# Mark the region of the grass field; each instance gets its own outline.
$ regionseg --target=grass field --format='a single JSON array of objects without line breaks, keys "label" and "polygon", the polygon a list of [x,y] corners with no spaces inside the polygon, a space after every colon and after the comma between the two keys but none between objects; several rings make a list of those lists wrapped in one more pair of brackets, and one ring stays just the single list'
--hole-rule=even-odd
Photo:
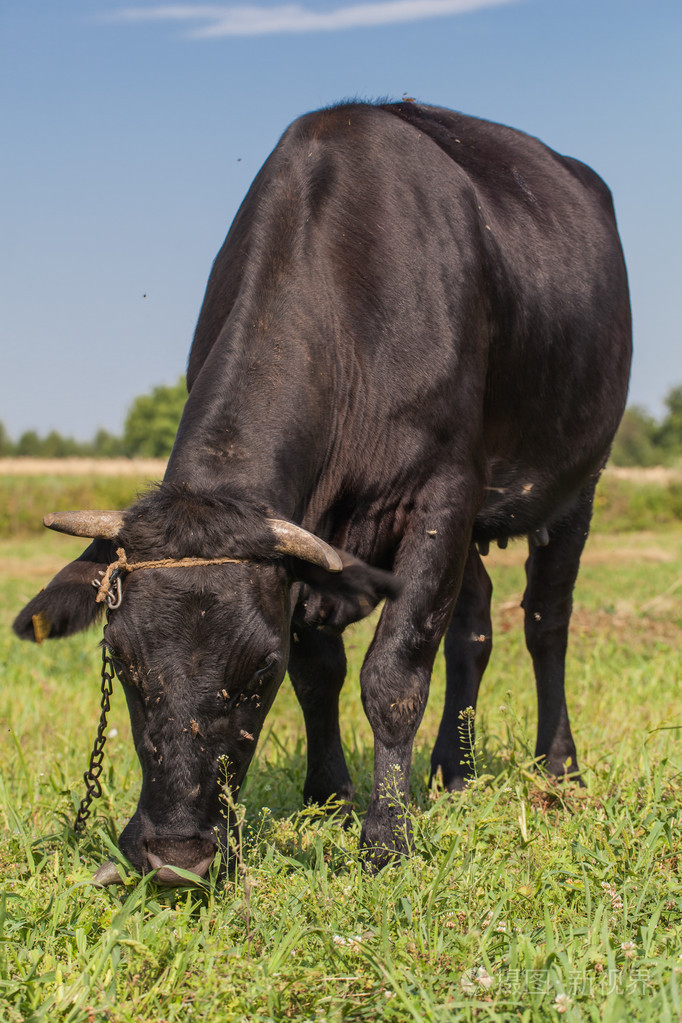
[{"label": "grass field", "polygon": [[569,703],[586,789],[552,786],[531,771],[535,721],[534,688],[522,636],[523,547],[491,553],[488,562],[495,587],[494,650],[478,710],[477,780],[460,796],[427,790],[428,762],[443,697],[443,657],[437,661],[430,702],[416,741],[412,786],[415,857],[373,878],[362,872],[356,852],[361,817],[368,803],[372,765],[371,734],[360,705],[358,674],[372,623],[357,628],[348,636],[349,677],[342,699],[343,729],[356,790],[356,818],[346,830],[299,802],[305,767],[302,718],[287,681],[281,689],[242,794],[240,868],[234,880],[200,889],[163,890],[129,872],[121,889],[94,889],[88,880],[101,861],[116,855],[113,839],[135,809],[140,777],[121,691],[115,690],[105,762],[105,790],[94,824],[79,842],[70,830],[99,710],[98,632],[35,648],[15,641],[8,627],[23,603],[84,545],[54,534],[0,540],[2,610],[0,716],[0,806],[4,827],[0,845],[0,1019],[10,1021],[155,1021],[312,1021],[593,1020],[682,1020],[682,795],[681,710],[682,528],[673,515],[650,531],[592,534],[579,578],[569,660]]}]

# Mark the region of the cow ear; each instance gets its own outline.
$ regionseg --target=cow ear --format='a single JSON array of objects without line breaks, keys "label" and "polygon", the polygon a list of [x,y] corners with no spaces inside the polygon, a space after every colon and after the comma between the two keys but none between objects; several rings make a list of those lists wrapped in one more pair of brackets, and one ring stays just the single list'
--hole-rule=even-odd
[{"label": "cow ear", "polygon": [[330,572],[297,559],[292,559],[294,578],[305,584],[300,596],[295,617],[307,625],[339,633],[348,625],[369,615],[382,599],[395,599],[403,588],[400,580],[393,573],[375,568],[355,558],[343,551],[339,551],[344,566],[341,572]]},{"label": "cow ear", "polygon": [[78,559],[72,562],[59,572],[46,588],[40,591],[19,614],[14,623],[14,630],[21,639],[39,642],[46,638],[58,638],[78,632],[93,624],[101,615],[104,605],[96,602],[96,593],[93,582],[115,557],[113,546],[109,541],[95,540]]}]

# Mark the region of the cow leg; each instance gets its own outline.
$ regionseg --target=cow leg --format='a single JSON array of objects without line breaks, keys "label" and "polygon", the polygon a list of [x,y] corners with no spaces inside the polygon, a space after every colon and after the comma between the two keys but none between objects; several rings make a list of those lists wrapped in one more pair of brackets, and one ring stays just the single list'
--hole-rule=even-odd
[{"label": "cow leg", "polygon": [[492,627],[490,613],[492,585],[475,546],[471,544],[459,594],[445,638],[444,648],[446,663],[446,690],[444,710],[431,760],[431,781],[440,769],[443,785],[450,791],[462,790],[473,770],[472,758],[474,747],[474,715],[480,682],[488,663],[492,647]]},{"label": "cow leg", "polygon": [[[461,581],[469,543],[462,544],[461,536],[469,537],[474,514],[450,514],[420,517],[420,522],[413,521],[401,544],[395,567],[405,586],[396,599],[386,603],[361,673],[361,689],[364,708],[374,733],[374,784],[361,836],[366,864],[378,870],[395,854],[408,852],[411,844],[410,830],[406,812],[413,742],[426,704],[434,657],[448,623]],[[476,499],[475,486],[461,486],[461,493]]]},{"label": "cow leg", "polygon": [[303,793],[305,801],[323,804],[332,798],[350,807],[353,797],[353,789],[341,744],[339,724],[339,695],[346,675],[346,661],[342,637],[323,633],[297,623],[293,628],[289,660],[289,675],[304,715],[307,739],[307,772]]},{"label": "cow leg", "polygon": [[572,595],[579,568],[580,559],[589,530],[594,492],[594,484],[582,494],[576,508],[549,529],[549,544],[544,547],[531,547],[526,565],[527,584],[522,604],[525,614],[525,634],[527,647],[532,657],[536,681],[538,705],[538,725],[535,755],[548,772],[559,777],[578,774],[576,749],[571,732],[565,696],[565,662],[572,605]]}]

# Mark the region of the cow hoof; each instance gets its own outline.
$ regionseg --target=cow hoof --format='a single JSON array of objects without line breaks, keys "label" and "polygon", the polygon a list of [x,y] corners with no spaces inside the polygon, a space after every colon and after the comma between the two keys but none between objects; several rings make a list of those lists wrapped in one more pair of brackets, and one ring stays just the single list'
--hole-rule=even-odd
[{"label": "cow hoof", "polygon": [[342,799],[337,797],[333,797],[320,806],[327,818],[332,819],[337,822],[343,827],[349,826],[352,820],[354,806],[352,800]]},{"label": "cow hoof", "polygon": [[437,793],[444,791],[449,792],[462,792],[467,786],[472,777],[472,773],[468,773],[467,762],[461,754],[451,758],[436,759],[435,752],[432,758],[431,771],[429,779],[429,788]]},{"label": "cow hoof", "polygon": [[362,866],[366,872],[373,875],[377,874],[386,867],[406,855],[405,851],[401,852],[394,847],[389,847],[385,845],[372,845],[361,841],[360,850],[360,858]]},{"label": "cow hoof", "polygon": [[362,864],[368,872],[375,874],[390,864],[401,858],[412,854],[413,846],[411,831],[408,831],[407,817],[404,817],[405,827],[402,833],[391,830],[386,833],[385,829],[374,828],[366,822],[362,829],[360,840],[360,853]]},{"label": "cow hoof", "polygon": [[304,789],[303,798],[306,805],[318,806],[325,815],[330,818],[337,818],[344,821],[352,814],[354,793],[353,787],[349,785],[330,791],[322,791],[306,785]]},{"label": "cow hoof", "polygon": [[558,783],[575,785],[580,788],[586,788],[585,782],[583,780],[580,773],[577,769],[570,771],[564,771],[561,773],[551,773],[552,779]]},{"label": "cow hoof", "polygon": [[445,785],[445,790],[449,793],[461,793],[467,788],[468,784],[471,779],[469,777],[459,776],[455,776],[448,781]]},{"label": "cow hoof", "polygon": [[538,758],[536,765],[538,770],[547,776],[550,780],[563,783],[572,783],[582,788],[586,787],[582,779],[576,760],[574,756],[551,756]]}]

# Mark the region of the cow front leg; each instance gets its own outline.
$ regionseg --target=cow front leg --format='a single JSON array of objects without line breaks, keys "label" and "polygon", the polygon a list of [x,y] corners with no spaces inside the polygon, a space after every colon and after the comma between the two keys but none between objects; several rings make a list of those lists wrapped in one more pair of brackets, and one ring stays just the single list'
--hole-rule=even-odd
[{"label": "cow front leg", "polygon": [[405,585],[400,596],[384,606],[378,627],[361,672],[361,689],[364,708],[374,733],[374,781],[370,802],[361,833],[361,848],[367,864],[377,870],[395,855],[409,852],[411,841],[407,808],[413,742],[426,705],[433,662],[438,646],[447,626],[461,580],[468,544],[457,543],[458,536],[470,536],[470,521],[458,528],[425,518],[420,528],[412,527],[409,546],[403,540],[396,568]]},{"label": "cow front leg", "polygon": [[431,781],[440,772],[443,784],[448,791],[462,790],[473,770],[474,741],[474,716],[480,683],[488,663],[492,647],[492,628],[490,612],[492,585],[474,544],[470,548],[459,594],[445,638],[444,648],[446,664],[446,689],[444,710],[431,760]]},{"label": "cow front leg", "polygon": [[289,663],[289,674],[304,716],[307,740],[307,771],[303,794],[305,801],[322,805],[331,800],[340,802],[345,809],[350,810],[353,797],[353,788],[341,743],[339,723],[339,695],[346,675],[346,659],[342,637],[323,633],[313,628],[295,624],[292,629]]},{"label": "cow front leg", "polygon": [[522,604],[524,609],[526,643],[532,658],[535,673],[538,705],[538,724],[535,756],[546,770],[557,777],[573,776],[579,780],[577,754],[571,731],[565,695],[565,662],[572,605],[572,595],[591,519],[594,489],[592,484],[581,496],[575,508],[559,522],[550,527],[548,546],[531,547],[526,565],[527,584]]}]

